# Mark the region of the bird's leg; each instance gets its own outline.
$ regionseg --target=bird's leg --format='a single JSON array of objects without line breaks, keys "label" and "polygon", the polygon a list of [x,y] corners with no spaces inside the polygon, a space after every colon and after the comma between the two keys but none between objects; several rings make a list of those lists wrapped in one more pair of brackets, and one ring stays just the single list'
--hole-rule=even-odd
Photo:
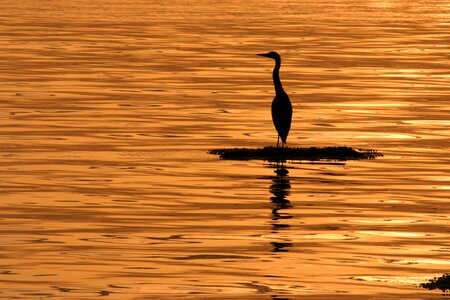
[{"label": "bird's leg", "polygon": [[279,143],[280,137],[278,134],[277,145],[277,149],[279,147]]}]

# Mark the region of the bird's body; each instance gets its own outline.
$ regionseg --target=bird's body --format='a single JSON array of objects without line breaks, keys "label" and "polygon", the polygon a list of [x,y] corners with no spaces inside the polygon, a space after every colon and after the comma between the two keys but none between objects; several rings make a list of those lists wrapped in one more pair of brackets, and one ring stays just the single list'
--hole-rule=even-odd
[{"label": "bird's body", "polygon": [[275,60],[275,66],[273,70],[273,79],[275,91],[275,96],[273,100],[271,109],[272,115],[272,119],[275,127],[278,133],[278,137],[277,148],[279,144],[279,139],[281,138],[283,145],[286,143],[288,134],[291,126],[292,112],[292,106],[289,98],[287,94],[284,90],[280,81],[279,72],[281,64],[281,58],[279,54],[275,52],[270,52],[266,54],[258,54],[258,55],[271,58]]},{"label": "bird's body", "polygon": [[284,144],[287,142],[287,137],[289,133],[291,125],[292,110],[292,106],[290,101],[286,93],[283,95],[276,95],[272,102],[271,113],[272,111],[272,120],[279,137]]}]

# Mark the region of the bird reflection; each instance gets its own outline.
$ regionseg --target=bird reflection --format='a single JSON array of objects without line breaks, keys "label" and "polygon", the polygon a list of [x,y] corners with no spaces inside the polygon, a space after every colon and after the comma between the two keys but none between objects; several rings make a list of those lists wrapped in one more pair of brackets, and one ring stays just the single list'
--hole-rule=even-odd
[{"label": "bird reflection", "polygon": [[[284,165],[285,162],[279,161],[270,167],[274,167],[275,176],[271,176],[272,183],[269,190],[273,196],[270,199],[273,205],[272,210],[272,233],[278,233],[282,230],[291,226],[284,221],[292,218],[293,216],[287,213],[285,210],[291,208],[292,206],[290,202],[286,197],[290,194],[290,190],[291,186],[290,183],[289,172]],[[278,242],[272,242],[273,250],[271,251],[278,252],[284,252],[289,251],[286,249],[292,246],[292,243]]]}]

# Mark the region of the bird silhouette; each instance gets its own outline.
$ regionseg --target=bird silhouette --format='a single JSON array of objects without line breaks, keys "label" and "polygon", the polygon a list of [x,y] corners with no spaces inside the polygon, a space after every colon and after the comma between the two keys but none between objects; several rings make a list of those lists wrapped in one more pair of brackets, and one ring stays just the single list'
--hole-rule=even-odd
[{"label": "bird silhouette", "polygon": [[273,79],[275,91],[275,96],[273,100],[271,110],[272,114],[272,118],[275,128],[278,131],[277,148],[279,147],[279,141],[281,137],[282,145],[286,144],[287,137],[291,126],[292,112],[292,106],[289,98],[287,94],[284,90],[280,81],[279,72],[281,64],[281,56],[276,52],[272,52],[267,53],[263,54],[257,54],[257,55],[274,59],[275,61],[275,66],[273,70]]}]

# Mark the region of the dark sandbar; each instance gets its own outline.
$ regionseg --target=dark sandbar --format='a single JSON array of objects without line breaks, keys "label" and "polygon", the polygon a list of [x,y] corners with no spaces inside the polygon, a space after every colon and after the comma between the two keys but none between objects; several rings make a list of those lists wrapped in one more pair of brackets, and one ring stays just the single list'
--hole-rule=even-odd
[{"label": "dark sandbar", "polygon": [[446,273],[439,277],[434,277],[433,279],[429,279],[426,283],[420,283],[420,287],[430,290],[440,289],[443,293],[450,291],[450,274]]},{"label": "dark sandbar", "polygon": [[271,161],[288,160],[307,160],[311,161],[324,160],[337,160],[341,161],[350,160],[373,159],[384,155],[376,150],[366,150],[360,149],[356,150],[348,146],[332,147],[323,147],[319,148],[315,147],[303,148],[278,148],[270,146],[272,147],[256,148],[257,149],[249,148],[214,149],[207,152],[209,153],[219,155],[220,158],[234,160],[251,160],[253,159]]}]

